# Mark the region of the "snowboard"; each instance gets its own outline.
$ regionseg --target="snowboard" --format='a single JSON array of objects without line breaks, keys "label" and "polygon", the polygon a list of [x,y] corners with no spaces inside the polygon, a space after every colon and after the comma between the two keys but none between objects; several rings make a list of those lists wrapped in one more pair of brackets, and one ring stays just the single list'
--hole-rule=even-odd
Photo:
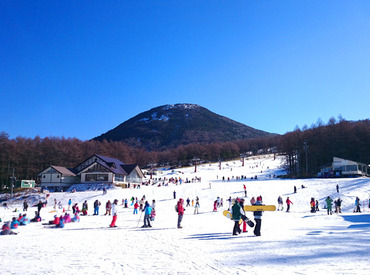
[{"label": "snowboard", "polygon": [[[242,217],[239,222],[239,224],[241,224],[243,220],[244,221],[249,225],[247,226],[254,227],[254,223],[249,218],[244,215],[242,215]],[[224,210],[223,213],[224,216],[230,219],[232,219],[232,215],[230,211]]]},{"label": "snowboard", "polygon": [[245,206],[244,207],[244,211],[274,211],[276,210],[276,206],[274,205],[247,205]]}]

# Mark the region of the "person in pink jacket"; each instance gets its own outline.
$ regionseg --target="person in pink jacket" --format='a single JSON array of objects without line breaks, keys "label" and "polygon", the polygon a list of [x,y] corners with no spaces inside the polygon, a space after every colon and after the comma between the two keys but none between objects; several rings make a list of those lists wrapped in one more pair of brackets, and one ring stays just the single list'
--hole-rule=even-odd
[{"label": "person in pink jacket", "polygon": [[178,220],[177,228],[178,226],[178,228],[182,228],[181,223],[183,218],[184,212],[185,210],[183,206],[184,200],[181,198],[180,198],[177,204]]}]

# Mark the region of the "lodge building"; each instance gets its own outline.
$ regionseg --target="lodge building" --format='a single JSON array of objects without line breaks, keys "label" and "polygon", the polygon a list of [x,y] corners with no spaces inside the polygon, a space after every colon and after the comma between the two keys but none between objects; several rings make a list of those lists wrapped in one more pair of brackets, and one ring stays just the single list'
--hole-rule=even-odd
[{"label": "lodge building", "polygon": [[145,177],[138,165],[134,164],[128,165],[117,159],[95,154],[73,168],[69,168],[51,165],[47,168],[38,174],[38,183],[40,183],[42,189],[46,188],[51,191],[64,191],[74,186],[78,187],[79,185],[86,184],[93,186],[101,186],[113,184],[119,184],[125,187],[129,187],[129,185],[141,185],[143,178]]}]

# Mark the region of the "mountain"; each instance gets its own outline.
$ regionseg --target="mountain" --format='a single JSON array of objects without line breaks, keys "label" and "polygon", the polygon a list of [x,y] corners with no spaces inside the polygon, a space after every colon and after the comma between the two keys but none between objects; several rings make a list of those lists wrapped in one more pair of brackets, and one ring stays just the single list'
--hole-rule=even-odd
[{"label": "mountain", "polygon": [[194,143],[204,143],[223,142],[262,137],[267,137],[274,134],[255,129],[214,113],[203,107],[193,104],[177,104],[173,105],[166,105],[154,108],[148,111],[141,113],[134,117],[124,122],[115,128],[93,139],[100,141],[104,139],[114,141],[123,141],[132,146],[139,147],[143,147],[148,150],[159,150],[173,148],[183,145]]}]

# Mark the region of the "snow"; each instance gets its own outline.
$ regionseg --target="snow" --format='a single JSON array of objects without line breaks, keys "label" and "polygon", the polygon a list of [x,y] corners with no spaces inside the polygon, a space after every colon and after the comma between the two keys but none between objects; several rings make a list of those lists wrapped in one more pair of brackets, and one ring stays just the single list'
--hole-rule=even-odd
[{"label": "snow", "polygon": [[[44,228],[41,223],[32,223],[17,229],[18,235],[1,236],[1,274],[52,274],[56,273],[71,274],[290,274],[321,274],[325,272],[345,274],[369,274],[368,262],[370,254],[370,215],[368,206],[370,178],[334,179],[299,179],[291,180],[275,178],[270,176],[284,174],[282,157],[274,160],[271,156],[246,159],[244,168],[239,160],[223,163],[220,171],[218,163],[198,165],[196,174],[193,167],[164,171],[157,177],[190,179],[201,176],[202,181],[176,185],[171,183],[167,186],[144,186],[139,189],[109,189],[106,195],[101,191],[50,193],[47,207],[40,211],[45,223],[53,218],[53,200],[61,201],[66,209],[69,198],[80,206],[86,199],[89,204],[89,216],[81,216],[81,223],[69,223],[62,229]],[[282,195],[284,202],[288,195],[294,203],[289,213],[279,211],[263,213],[261,237],[254,237],[252,228],[238,236],[232,236],[233,222],[222,215],[222,211],[228,207],[227,197],[244,197],[243,184],[247,187],[248,194],[247,201],[262,194],[264,204],[277,204],[277,196]],[[120,204],[123,198],[137,197],[141,199],[144,194],[150,203],[155,198],[157,215],[152,228],[141,229],[143,216],[133,214],[133,207],[125,208]],[[177,228],[177,213],[173,210],[178,198],[194,199],[198,195],[200,199],[200,214],[193,215],[193,207],[187,207],[182,224],[182,229]],[[118,198],[119,202],[117,228],[109,228],[112,216],[105,216],[105,201]],[[341,214],[327,215],[323,207],[326,196],[331,196],[334,200],[339,197],[343,200]],[[0,216],[5,222],[20,213],[11,212],[16,208],[22,210],[23,197],[8,201],[9,209],[0,208]],[[354,201],[357,195],[365,205],[363,213],[353,213]],[[311,213],[309,204],[311,196],[320,201],[320,212]],[[27,200],[30,205],[45,198],[45,194],[29,193]],[[218,196],[224,198],[224,207],[213,213],[213,202]],[[99,216],[93,216],[93,202],[97,199],[102,202]],[[29,207],[27,214],[32,218],[36,207]],[[235,177],[245,175],[247,179],[241,180]],[[253,220],[253,214],[247,211],[247,216]],[[177,192],[177,199],[173,199],[173,191]],[[299,189],[293,194],[294,185]],[[338,183],[340,193],[335,192]],[[250,179],[257,174],[258,180]],[[64,214],[58,209],[58,215]],[[223,175],[227,181],[222,181]]]}]

